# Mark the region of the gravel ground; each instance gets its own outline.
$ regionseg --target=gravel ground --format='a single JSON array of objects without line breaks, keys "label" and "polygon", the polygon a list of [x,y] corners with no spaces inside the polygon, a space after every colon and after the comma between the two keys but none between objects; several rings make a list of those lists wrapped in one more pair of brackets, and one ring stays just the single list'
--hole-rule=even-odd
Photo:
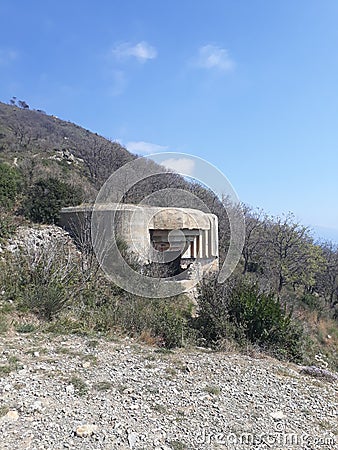
[{"label": "gravel ground", "polygon": [[57,336],[42,334],[14,334],[0,337],[0,449],[81,449],[156,449],[160,450],[207,449],[311,449],[332,450],[338,448],[337,403],[337,384],[334,379],[313,377],[303,373],[300,366],[285,363],[266,357],[251,357],[228,353],[217,353],[201,349],[181,349],[169,352],[138,343],[130,339],[107,340],[73,336]]}]

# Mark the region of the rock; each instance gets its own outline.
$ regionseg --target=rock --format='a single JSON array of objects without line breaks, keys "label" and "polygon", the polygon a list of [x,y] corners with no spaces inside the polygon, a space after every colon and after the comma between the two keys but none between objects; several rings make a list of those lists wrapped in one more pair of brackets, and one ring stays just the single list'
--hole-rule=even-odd
[{"label": "rock", "polygon": [[277,420],[281,420],[286,419],[286,418],[285,414],[281,411],[278,411],[270,413],[270,415],[273,419]]},{"label": "rock", "polygon": [[19,419],[19,415],[17,411],[15,410],[11,410],[7,412],[7,413],[4,417],[5,420],[12,421],[17,421]]},{"label": "rock", "polygon": [[77,427],[77,429],[75,431],[76,436],[81,437],[88,437],[92,435],[97,432],[98,428],[98,426],[97,425],[89,424],[84,424]]},{"label": "rock", "polygon": [[32,407],[31,407],[33,411],[41,412],[43,408],[42,403],[41,401],[35,401],[32,405]]},{"label": "rock", "polygon": [[58,244],[66,244],[72,252],[76,252],[77,250],[75,245],[68,233],[61,228],[55,225],[42,225],[33,227],[22,226],[18,227],[14,235],[9,238],[4,248],[10,252],[15,253],[21,249],[29,250],[30,252],[37,253],[44,249],[49,249]]},{"label": "rock", "polygon": [[133,449],[135,444],[137,440],[138,434],[134,432],[128,432],[128,440],[129,446],[132,450]]},{"label": "rock", "polygon": [[71,385],[66,386],[66,393],[70,395],[74,394],[75,390],[75,389],[73,385],[74,384],[69,384]]},{"label": "rock", "polygon": [[129,387],[128,387],[123,390],[123,394],[130,394],[134,392],[133,388]]}]

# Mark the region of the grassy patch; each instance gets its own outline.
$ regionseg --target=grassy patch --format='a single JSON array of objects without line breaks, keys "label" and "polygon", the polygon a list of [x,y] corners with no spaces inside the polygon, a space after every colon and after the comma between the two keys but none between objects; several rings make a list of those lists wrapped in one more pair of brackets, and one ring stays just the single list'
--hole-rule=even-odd
[{"label": "grassy patch", "polygon": [[220,395],[221,391],[221,389],[216,385],[210,385],[212,384],[208,385],[204,388],[204,391],[210,394],[215,395]]},{"label": "grassy patch", "polygon": [[7,332],[9,328],[9,326],[7,318],[4,316],[0,316],[0,334],[3,334]]},{"label": "grassy patch", "polygon": [[100,341],[96,340],[92,339],[94,340],[89,340],[87,343],[87,347],[90,348],[97,348],[99,344],[99,342]]},{"label": "grassy patch", "polygon": [[8,357],[8,364],[0,366],[0,378],[8,375],[13,371],[15,371],[21,368],[22,368],[19,358],[14,355]]},{"label": "grassy patch", "polygon": [[162,347],[164,348],[162,348],[157,349],[153,352],[165,355],[171,354],[174,352],[168,348]]},{"label": "grassy patch", "polygon": [[25,352],[25,354],[33,356],[37,356],[38,355],[34,355],[38,353],[40,355],[45,355],[49,352],[48,351],[46,348],[42,347],[36,347],[38,348],[33,348]]},{"label": "grassy patch", "polygon": [[16,367],[19,361],[20,361],[19,358],[14,355],[13,356],[9,356],[8,360],[8,364],[9,362],[10,366],[12,366]]},{"label": "grassy patch", "polygon": [[1,365],[0,368],[0,378],[8,375],[12,370],[11,366],[9,365]]},{"label": "grassy patch", "polygon": [[154,364],[148,363],[143,366],[147,369],[153,369],[157,366]]},{"label": "grassy patch", "polygon": [[113,384],[111,382],[107,381],[102,381],[95,384],[94,385],[94,389],[98,391],[107,391],[111,389],[112,389]]},{"label": "grassy patch", "polygon": [[0,417],[2,417],[6,415],[10,409],[7,405],[3,405],[1,406],[0,407]]},{"label": "grassy patch", "polygon": [[165,372],[170,375],[174,375],[173,376],[177,374],[177,373],[176,369],[172,368],[173,367],[169,367],[165,369]]},{"label": "grassy patch", "polygon": [[154,404],[153,407],[154,410],[161,413],[162,414],[167,414],[168,412],[167,408],[163,405],[158,404]]},{"label": "grassy patch", "polygon": [[83,381],[80,377],[74,376],[69,380],[74,387],[76,393],[81,396],[85,395],[88,391],[88,387],[85,381]]},{"label": "grassy patch", "polygon": [[188,447],[183,442],[175,440],[176,441],[171,441],[169,442],[169,446],[174,450],[186,450]]},{"label": "grassy patch", "polygon": [[26,323],[24,324],[20,324],[16,325],[15,330],[19,333],[30,333],[35,331],[36,330],[36,326],[34,324]]},{"label": "grassy patch", "polygon": [[145,355],[144,360],[151,361],[156,361],[156,359],[157,359],[155,355],[151,354],[147,354],[149,355]]},{"label": "grassy patch", "polygon": [[94,365],[96,365],[98,362],[98,360],[96,356],[91,354],[87,354],[83,356],[81,356],[81,358],[82,360],[88,362],[89,362]]}]

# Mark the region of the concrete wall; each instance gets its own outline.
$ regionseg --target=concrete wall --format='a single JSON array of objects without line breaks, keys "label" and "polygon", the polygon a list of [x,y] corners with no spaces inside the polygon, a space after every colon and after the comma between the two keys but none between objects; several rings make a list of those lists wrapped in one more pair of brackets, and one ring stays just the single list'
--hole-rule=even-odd
[{"label": "concrete wall", "polygon": [[[218,270],[218,217],[212,214],[207,214],[198,210],[183,208],[163,208],[123,204],[109,204],[105,205],[95,205],[93,218],[104,221],[105,239],[109,238],[114,232],[124,240],[131,250],[139,255],[141,260],[147,262],[151,253],[162,248],[167,251],[176,251],[181,246],[182,261],[186,260],[199,261],[203,270],[209,268],[213,271]],[[89,239],[92,215],[92,206],[85,206],[62,208],[59,224],[68,231],[79,241]],[[168,240],[172,244],[169,249]],[[153,236],[153,243],[150,237]]]}]

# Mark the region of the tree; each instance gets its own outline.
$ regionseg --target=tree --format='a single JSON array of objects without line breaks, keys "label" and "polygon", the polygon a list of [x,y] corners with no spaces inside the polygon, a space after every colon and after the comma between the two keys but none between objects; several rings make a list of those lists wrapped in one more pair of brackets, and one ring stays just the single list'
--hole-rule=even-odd
[{"label": "tree", "polygon": [[321,246],[324,259],[325,263],[325,270],[322,271],[316,274],[316,288],[318,291],[324,298],[331,308],[334,308],[338,303],[338,246],[333,244],[332,242],[328,241]]},{"label": "tree", "polygon": [[111,142],[100,137],[92,136],[89,141],[85,152],[79,152],[79,156],[83,159],[93,182],[96,187],[100,187],[114,171],[132,159],[129,153],[117,142]]},{"label": "tree", "polygon": [[37,181],[28,192],[24,209],[25,216],[36,222],[53,224],[57,222],[62,207],[71,206],[79,204],[82,202],[82,193],[80,189],[72,186],[55,178],[49,178]]},{"label": "tree", "polygon": [[275,280],[279,294],[286,284],[310,286],[315,285],[315,274],[323,268],[323,259],[321,255],[320,247],[314,245],[308,227],[302,225],[296,221],[293,214],[290,213],[281,217],[272,218],[267,222],[266,237],[267,246],[266,269]]},{"label": "tree", "polygon": [[262,267],[266,248],[266,239],[265,228],[266,216],[262,210],[253,211],[252,209],[246,206],[243,206],[243,210],[245,218],[246,237],[243,252],[244,265],[243,268],[243,274],[250,272],[256,272]]},{"label": "tree", "polygon": [[29,105],[25,102],[27,101],[19,100],[18,102],[18,106],[23,109],[29,109]]}]

